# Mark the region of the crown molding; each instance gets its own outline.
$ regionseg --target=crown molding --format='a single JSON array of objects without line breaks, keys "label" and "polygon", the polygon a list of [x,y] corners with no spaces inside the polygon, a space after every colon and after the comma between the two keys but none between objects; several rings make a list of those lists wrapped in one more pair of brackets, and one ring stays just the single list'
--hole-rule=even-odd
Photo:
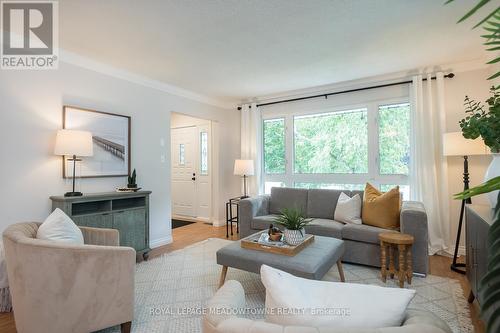
[{"label": "crown molding", "polygon": [[151,88],[180,97],[221,108],[228,109],[234,108],[234,104],[223,102],[219,100],[181,88],[156,80],[122,69],[106,64],[99,62],[72,52],[67,51],[61,48],[59,53],[60,55],[60,62],[66,63],[124,80],[147,87]]},{"label": "crown molding", "polygon": [[[232,109],[235,107],[235,103],[230,103],[221,101],[198,93],[156,80],[122,69],[100,62],[96,61],[84,56],[59,48],[59,61],[113,77],[151,88],[180,97],[217,107],[225,109]],[[17,40],[21,40],[21,36],[12,32],[11,37]],[[0,27],[0,34],[3,34],[3,30]]]}]

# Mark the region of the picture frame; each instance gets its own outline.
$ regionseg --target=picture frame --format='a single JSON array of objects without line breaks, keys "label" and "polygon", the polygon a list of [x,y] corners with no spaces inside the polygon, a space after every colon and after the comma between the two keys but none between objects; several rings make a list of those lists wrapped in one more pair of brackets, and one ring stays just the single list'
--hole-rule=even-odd
[{"label": "picture frame", "polygon": [[[79,173],[75,172],[79,178],[123,177],[130,175],[131,161],[131,117],[124,115],[94,110],[68,105],[63,105],[63,129],[71,129],[88,131],[92,133],[94,154],[93,156],[82,158],[78,167]],[[70,166],[69,156],[63,156],[63,178],[71,178],[73,170]]]}]

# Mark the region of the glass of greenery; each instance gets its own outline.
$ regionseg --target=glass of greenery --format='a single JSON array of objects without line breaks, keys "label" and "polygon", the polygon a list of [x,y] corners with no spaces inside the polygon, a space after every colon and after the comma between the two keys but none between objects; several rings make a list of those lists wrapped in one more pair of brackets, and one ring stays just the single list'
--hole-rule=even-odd
[{"label": "glass of greenery", "polygon": [[285,228],[284,232],[285,242],[291,245],[297,245],[303,242],[305,236],[305,232],[304,227],[311,222],[312,219],[306,218],[300,210],[295,208],[290,209],[286,208],[282,210],[280,215],[275,219],[275,223],[281,225]]}]

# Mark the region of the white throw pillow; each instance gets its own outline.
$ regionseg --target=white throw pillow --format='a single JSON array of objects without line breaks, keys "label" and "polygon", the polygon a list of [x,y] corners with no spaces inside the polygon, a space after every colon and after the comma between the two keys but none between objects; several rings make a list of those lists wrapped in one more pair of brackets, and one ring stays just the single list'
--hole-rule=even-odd
[{"label": "white throw pillow", "polygon": [[39,227],[36,236],[38,239],[47,240],[70,243],[78,245],[83,245],[84,243],[83,235],[81,231],[78,227],[63,211],[58,208],[56,208]]},{"label": "white throw pillow", "polygon": [[352,197],[349,196],[343,192],[341,192],[335,209],[334,218],[337,221],[345,223],[362,224],[361,215],[362,202],[359,193]]},{"label": "white throw pillow", "polygon": [[388,327],[400,326],[405,318],[405,312],[409,303],[415,295],[415,291],[409,289],[391,288],[360,284],[322,281],[311,280],[297,277],[285,272],[267,266],[261,265],[261,279],[266,289],[266,321],[281,325],[288,325],[322,327],[327,327],[361,329],[374,329]]}]

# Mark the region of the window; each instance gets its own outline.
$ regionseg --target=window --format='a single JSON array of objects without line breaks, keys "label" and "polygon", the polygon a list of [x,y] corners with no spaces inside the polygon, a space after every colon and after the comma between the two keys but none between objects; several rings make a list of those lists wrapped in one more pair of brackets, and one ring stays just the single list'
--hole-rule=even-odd
[{"label": "window", "polygon": [[179,165],[185,165],[185,146],[184,144],[180,144],[179,147]]},{"label": "window", "polygon": [[410,105],[404,98],[399,100],[359,103],[354,108],[332,109],[314,113],[293,113],[265,118],[263,123],[264,181],[266,193],[270,192],[271,187],[282,186],[301,188],[313,188],[351,190],[363,190],[367,181],[385,192],[398,184],[405,200],[410,199],[410,189],[408,183],[410,156],[410,131],[411,127],[410,116]]},{"label": "window", "polygon": [[320,114],[309,116],[294,116],[294,146],[295,150],[294,167],[295,173],[342,173],[351,174],[368,172],[368,156],[367,113],[366,109]]},{"label": "window", "polygon": [[265,194],[270,194],[271,192],[271,188],[274,187],[285,187],[285,184],[282,182],[270,182],[266,181],[265,184],[264,188]]},{"label": "window", "polygon": [[[403,200],[409,200],[410,198],[410,187],[407,185],[399,185],[399,190],[403,197]],[[385,192],[386,192],[398,185],[390,184],[381,184],[380,187],[380,191]]]},{"label": "window", "polygon": [[264,147],[264,168],[266,174],[281,174],[285,173],[285,122],[283,118],[279,119],[270,119],[264,121],[263,131],[264,135],[263,141]]},{"label": "window", "polygon": [[408,175],[409,171],[410,142],[410,107],[408,103],[403,104],[389,105],[379,106],[379,153],[380,159],[379,168],[380,174],[393,174]]},{"label": "window", "polygon": [[200,171],[201,175],[208,175],[208,133],[206,132],[200,132]]}]

